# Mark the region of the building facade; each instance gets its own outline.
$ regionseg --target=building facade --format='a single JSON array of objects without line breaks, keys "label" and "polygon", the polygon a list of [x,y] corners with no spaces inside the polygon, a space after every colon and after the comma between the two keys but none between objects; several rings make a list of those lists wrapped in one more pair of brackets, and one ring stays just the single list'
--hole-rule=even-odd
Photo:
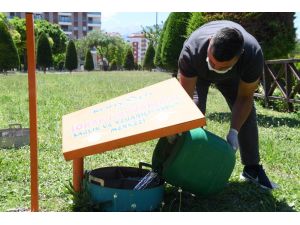
[{"label": "building facade", "polygon": [[133,50],[134,59],[135,63],[142,65],[144,60],[146,51],[148,46],[148,42],[150,42],[144,37],[146,36],[142,33],[135,33],[133,34],[132,34],[127,37],[129,42],[132,44]]},{"label": "building facade", "polygon": [[[64,33],[73,39],[77,39],[87,35],[88,32],[95,30],[101,30],[101,12],[34,12],[34,19],[44,19],[50,22],[50,23],[59,24]],[[16,16],[21,18],[25,18],[25,12],[8,12],[7,15],[8,18],[12,18]]]}]

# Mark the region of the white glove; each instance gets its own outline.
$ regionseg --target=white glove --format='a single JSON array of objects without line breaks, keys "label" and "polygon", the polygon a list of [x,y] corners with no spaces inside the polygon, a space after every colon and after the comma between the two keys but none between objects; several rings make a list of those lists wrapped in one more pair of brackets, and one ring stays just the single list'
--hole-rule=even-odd
[{"label": "white glove", "polygon": [[233,149],[237,151],[239,147],[238,135],[238,131],[232,128],[229,131],[228,135],[227,136],[227,142],[231,145]]}]

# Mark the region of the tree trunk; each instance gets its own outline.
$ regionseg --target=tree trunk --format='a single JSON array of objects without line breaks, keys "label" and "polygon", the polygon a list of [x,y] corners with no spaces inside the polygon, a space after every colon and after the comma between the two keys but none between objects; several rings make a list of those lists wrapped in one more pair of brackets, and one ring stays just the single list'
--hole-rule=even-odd
[{"label": "tree trunk", "polygon": [[27,49],[25,49],[24,52],[24,57],[23,55],[24,59],[23,57],[24,67],[24,72],[26,72],[28,67],[27,62]]}]

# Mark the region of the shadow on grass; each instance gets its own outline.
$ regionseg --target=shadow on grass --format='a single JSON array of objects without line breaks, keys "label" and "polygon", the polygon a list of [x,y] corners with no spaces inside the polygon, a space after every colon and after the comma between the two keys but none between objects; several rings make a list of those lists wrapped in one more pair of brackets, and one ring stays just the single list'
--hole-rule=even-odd
[{"label": "shadow on grass", "polygon": [[174,212],[179,211],[180,206],[180,211],[191,212],[275,212],[279,211],[284,212],[295,212],[296,210],[289,206],[286,202],[276,199],[272,194],[272,192],[264,190],[256,186],[256,185],[244,182],[230,182],[226,188],[221,192],[213,196],[205,197],[192,196],[192,195],[186,192],[182,192],[180,205],[180,196],[178,190],[178,188],[170,186],[166,188],[165,198],[165,203],[164,207],[161,211],[172,211]]},{"label": "shadow on grass", "polygon": [[[287,118],[281,117],[276,117],[261,115],[263,114],[258,114],[257,117],[258,125],[265,128],[274,127],[286,126],[291,128],[294,127],[300,127],[300,119]],[[215,113],[207,114],[206,118],[207,117],[210,121],[211,120],[219,122],[230,121],[231,117],[231,113],[226,112],[226,113],[221,112],[219,113]]]}]

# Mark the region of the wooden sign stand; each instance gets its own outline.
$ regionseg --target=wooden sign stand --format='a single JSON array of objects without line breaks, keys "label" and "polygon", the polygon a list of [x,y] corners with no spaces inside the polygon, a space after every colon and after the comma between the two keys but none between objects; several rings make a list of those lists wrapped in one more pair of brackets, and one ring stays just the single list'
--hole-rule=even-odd
[{"label": "wooden sign stand", "polygon": [[35,61],[35,43],[34,32],[33,13],[26,13],[26,34],[27,38],[26,42],[27,46],[28,75],[28,84],[29,104],[30,126],[30,160],[31,182],[31,211],[35,212],[39,211],[38,196],[38,145],[37,138],[38,140],[37,133],[37,108],[36,85],[36,79],[35,68],[36,70]]},{"label": "wooden sign stand", "polygon": [[62,126],[63,126],[62,136],[63,142],[63,154],[66,160],[73,160],[73,182],[75,191],[79,191],[83,175],[84,156],[91,155],[150,140],[182,132],[205,125],[205,118],[201,112],[176,79],[172,78],[113,99],[63,116]]}]

